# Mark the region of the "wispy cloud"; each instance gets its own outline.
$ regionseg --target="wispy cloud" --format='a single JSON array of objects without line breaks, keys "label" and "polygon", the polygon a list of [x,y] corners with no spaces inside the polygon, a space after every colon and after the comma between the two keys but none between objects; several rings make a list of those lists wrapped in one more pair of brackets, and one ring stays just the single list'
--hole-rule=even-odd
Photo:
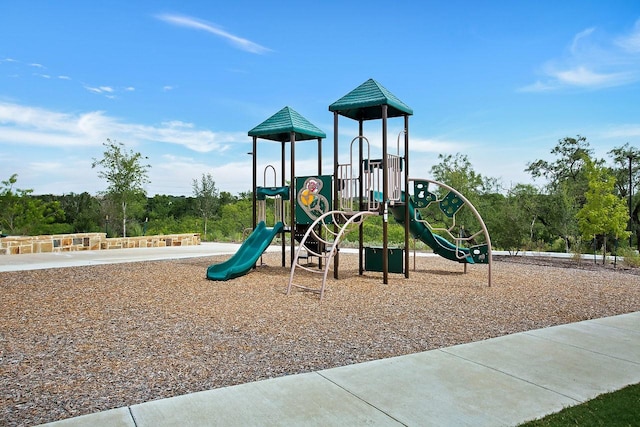
[{"label": "wispy cloud", "polygon": [[624,124],[611,127],[600,133],[602,138],[616,138],[618,139],[623,138],[636,138],[640,137],[640,124]]},{"label": "wispy cloud", "polygon": [[460,142],[437,139],[425,138],[411,138],[411,151],[426,153],[454,153],[465,149],[469,144]]},{"label": "wispy cloud", "polygon": [[113,93],[114,91],[113,87],[107,86],[98,86],[100,87],[85,86],[85,87],[88,91],[100,94],[107,93]]},{"label": "wispy cloud", "polygon": [[616,45],[620,46],[623,49],[628,52],[635,53],[640,53],[640,19],[638,19],[635,24],[633,30],[628,34],[618,37],[615,41]]},{"label": "wispy cloud", "polygon": [[598,89],[627,85],[640,81],[640,19],[630,31],[611,37],[601,32],[595,27],[591,27],[577,33],[573,38],[564,57],[549,61],[540,68],[543,77],[533,83],[519,88],[520,92],[544,92],[567,88]]},{"label": "wispy cloud", "polygon": [[264,54],[269,52],[272,50],[257,43],[230,33],[211,23],[195,18],[181,15],[169,14],[156,15],[156,18],[170,24],[207,32],[216,36],[223,38],[237,48],[251,53],[260,54]]},{"label": "wispy cloud", "polygon": [[[12,63],[17,70],[20,71],[29,70],[27,75],[49,80],[58,80],[73,81],[72,77],[66,74],[52,74],[44,73],[43,71],[49,68],[40,63],[29,63],[13,58],[0,59],[0,64],[5,63]],[[86,90],[93,93],[102,95],[108,98],[113,99],[117,97],[116,94],[120,92],[132,92],[136,90],[133,86],[123,87],[117,87],[105,85],[98,86],[79,82],[77,84],[82,86]],[[17,73],[11,76],[19,77],[22,75]],[[32,70],[32,68],[36,68],[38,70]]]},{"label": "wispy cloud", "polygon": [[178,121],[170,121],[156,126],[124,122],[119,119],[106,115],[102,110],[78,114],[62,113],[40,108],[0,102],[0,143],[17,144],[17,143],[36,146],[67,148],[100,145],[109,137],[117,137],[117,139],[134,143],[159,142],[180,145],[199,153],[226,150],[231,144],[246,140],[246,132],[216,132],[205,129],[198,129],[194,124]]},{"label": "wispy cloud", "polygon": [[557,79],[557,81],[563,84],[587,87],[603,87],[616,86],[637,80],[638,76],[631,72],[622,72],[600,73],[592,71],[585,66],[579,66],[572,69],[556,71],[550,71],[549,74]]},{"label": "wispy cloud", "polygon": [[[93,93],[102,95],[109,99],[117,99],[116,93],[116,89],[110,86],[100,86],[96,87],[92,86],[84,85],[84,88],[88,91]],[[124,91],[131,91],[130,88],[125,88]]]}]

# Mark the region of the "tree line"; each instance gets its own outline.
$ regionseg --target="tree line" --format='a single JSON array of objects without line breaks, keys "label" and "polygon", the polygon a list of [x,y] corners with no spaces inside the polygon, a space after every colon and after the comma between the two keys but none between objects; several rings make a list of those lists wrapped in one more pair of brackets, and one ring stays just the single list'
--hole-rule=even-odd
[{"label": "tree line", "polygon": [[[456,189],[474,204],[485,221],[495,248],[512,251],[535,250],[582,253],[597,249],[604,253],[620,247],[637,247],[640,237],[640,198],[634,190],[640,183],[640,150],[627,144],[610,150],[608,159],[597,159],[586,138],[579,136],[562,138],[551,151],[549,159],[538,159],[528,163],[526,169],[535,184],[515,184],[506,189],[497,179],[477,173],[466,154],[439,155],[437,164],[430,169],[431,177]],[[131,236],[147,234],[201,233],[204,240],[228,241],[241,239],[245,230],[251,227],[251,191],[235,195],[218,190],[210,173],[192,180],[192,196],[157,195],[148,198],[143,187],[149,180],[147,159],[139,153],[129,150],[121,143],[107,140],[102,158],[93,160],[92,164],[108,187],[98,194],[34,195],[32,191],[17,188],[18,177],[14,174],[0,185],[0,232],[6,234],[48,234],[82,232],[105,232],[110,236]],[[382,224],[376,220],[367,222],[366,236],[380,240]],[[389,241],[402,243],[403,233],[391,228]]]}]

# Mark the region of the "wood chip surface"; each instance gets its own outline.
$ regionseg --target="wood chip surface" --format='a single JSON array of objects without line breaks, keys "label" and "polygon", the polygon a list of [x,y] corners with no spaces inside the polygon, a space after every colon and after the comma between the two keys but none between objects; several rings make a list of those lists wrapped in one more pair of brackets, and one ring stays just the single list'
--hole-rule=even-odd
[{"label": "wood chip surface", "polygon": [[[487,288],[487,266],[470,266],[464,275],[463,266],[435,257],[419,257],[409,279],[390,273],[389,285],[382,284],[382,273],[370,272],[358,276],[356,255],[340,255],[340,280],[330,280],[322,304],[315,293],[294,290],[285,296],[290,270],[282,267],[279,253],[264,255],[264,265],[247,275],[225,283],[205,280],[206,266],[229,257],[214,257],[0,273],[0,426],[27,426],[193,392],[439,348],[544,327],[640,310],[640,276],[624,270],[575,268],[496,261],[493,266],[493,285]],[[319,288],[321,276],[303,279]]]}]

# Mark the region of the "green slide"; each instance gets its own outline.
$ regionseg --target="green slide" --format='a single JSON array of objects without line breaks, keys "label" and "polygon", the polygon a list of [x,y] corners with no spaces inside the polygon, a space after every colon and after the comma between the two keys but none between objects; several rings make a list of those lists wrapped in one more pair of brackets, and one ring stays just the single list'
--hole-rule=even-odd
[{"label": "green slide", "polygon": [[[409,206],[410,232],[415,238],[419,239],[432,248],[435,253],[447,259],[463,263],[475,264],[475,262],[468,249],[464,248],[458,248],[453,244],[439,235],[433,233],[424,223],[420,222],[421,218],[419,213],[415,210],[412,198],[409,196]],[[405,219],[405,205],[390,206],[390,209],[396,222],[403,224]],[[406,199],[404,191],[401,198]]]},{"label": "green slide", "polygon": [[272,228],[268,228],[262,220],[249,237],[243,243],[239,250],[228,260],[219,264],[214,264],[208,267],[207,272],[207,278],[211,280],[225,281],[239,277],[248,273],[255,264],[258,259],[270,244],[275,236],[283,230],[283,223],[279,222]]}]

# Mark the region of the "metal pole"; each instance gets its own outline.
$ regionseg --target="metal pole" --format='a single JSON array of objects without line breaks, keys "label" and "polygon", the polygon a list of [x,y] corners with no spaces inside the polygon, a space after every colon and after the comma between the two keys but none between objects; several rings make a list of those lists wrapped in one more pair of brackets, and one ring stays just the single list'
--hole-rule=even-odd
[{"label": "metal pole", "polygon": [[257,180],[257,137],[255,136],[253,137],[252,156],[252,169],[253,173],[252,188],[252,229],[255,229],[257,224],[257,211],[256,202]]},{"label": "metal pole", "polygon": [[[294,186],[295,176],[295,132],[291,132],[290,138],[291,148],[290,160],[291,164],[290,169],[291,169],[290,186],[289,192],[290,196],[290,202],[293,203],[294,199],[294,195],[295,190]],[[295,240],[294,236],[295,220],[295,211],[292,204],[290,211],[290,231],[291,261],[291,265],[293,265],[293,261],[295,250]]]},{"label": "metal pole", "polygon": [[321,176],[322,174],[322,138],[319,137],[318,140],[318,144],[317,148],[318,154],[318,176]]},{"label": "metal pole", "polygon": [[[410,227],[409,198],[410,198],[409,187],[409,116],[405,114],[404,119],[404,172],[404,176],[405,208],[404,229],[405,233],[404,237],[405,243],[405,249],[404,253],[405,259],[404,261],[405,265],[405,278],[409,278],[409,247],[410,235],[409,231]],[[414,253],[414,271],[415,269],[415,251]]]},{"label": "metal pole", "polygon": [[[632,228],[632,216],[633,212],[632,205],[632,159],[635,157],[631,154],[628,154],[629,166],[629,192],[628,196],[629,218],[629,225],[630,231]],[[633,233],[631,233],[629,237],[629,244],[630,248],[632,247]]]},{"label": "metal pole", "polygon": [[[318,144],[317,148],[318,154],[318,177],[322,177],[322,138],[318,137]],[[318,247],[319,253],[322,254],[324,250],[324,244],[319,242]],[[321,270],[322,268],[322,260],[323,260],[322,256],[318,256],[318,265]],[[293,204],[293,200],[291,200],[291,209],[293,209],[295,205]]]},{"label": "metal pole", "polygon": [[[284,186],[286,181],[285,176],[286,171],[285,162],[286,157],[285,154],[285,141],[281,141],[281,186]],[[284,226],[281,233],[281,264],[284,268],[286,264],[286,231]],[[282,222],[285,223],[284,204],[284,200],[281,199]],[[290,190],[290,204],[291,202],[291,188]],[[290,225],[293,227],[293,224]]]},{"label": "metal pole", "polygon": [[[363,151],[363,120],[359,119],[359,155],[358,159],[359,165],[358,167],[359,179],[358,187],[359,191],[358,198],[359,196],[359,210],[361,211],[365,210],[364,194],[364,167],[363,160],[364,162]],[[358,252],[359,262],[359,275],[363,275],[364,271],[364,255],[363,251],[364,241],[364,221],[361,221],[359,225],[359,248]]]},{"label": "metal pole", "polygon": [[382,105],[382,128],[383,174],[383,253],[383,284],[388,284],[388,201],[389,197],[388,178],[389,174],[388,167],[388,161],[387,157],[388,153],[387,128],[388,105]]},{"label": "metal pole", "polygon": [[[337,112],[334,112],[334,183],[333,187],[334,189],[333,196],[334,200],[333,205],[333,209],[338,209],[339,203],[338,191],[341,184],[335,180],[339,179],[338,178],[338,130],[339,116]],[[337,252],[337,248],[332,248],[333,251],[336,251],[334,255],[334,279],[338,279],[339,261],[339,253]],[[334,233],[338,234],[338,226],[334,223]]]}]

